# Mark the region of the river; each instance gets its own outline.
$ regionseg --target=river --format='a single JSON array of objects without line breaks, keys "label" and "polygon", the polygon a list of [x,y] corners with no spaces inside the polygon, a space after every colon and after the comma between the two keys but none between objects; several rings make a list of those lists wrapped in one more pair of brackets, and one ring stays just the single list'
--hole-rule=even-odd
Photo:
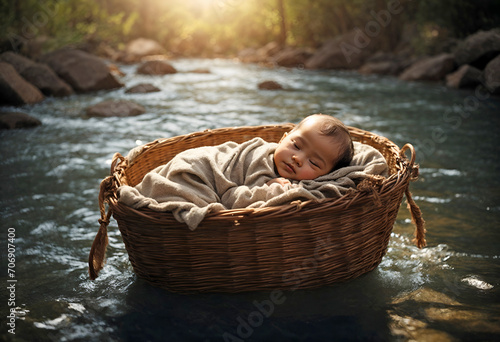
[{"label": "river", "polygon": [[[430,340],[499,340],[500,333],[500,98],[494,98],[479,88],[465,91],[449,89],[440,84],[403,82],[391,77],[361,75],[355,72],[268,68],[227,60],[180,59],[171,61],[179,73],[165,76],[135,75],[136,65],[120,66],[126,74],[121,81],[129,87],[141,82],[149,82],[160,88],[161,92],[146,94],[125,94],[124,89],[58,98],[49,98],[40,104],[8,109],[24,111],[42,121],[43,125],[32,130],[0,131],[1,173],[0,193],[2,276],[1,292],[2,340],[26,341],[308,341],[364,340],[387,341]],[[420,169],[420,180],[411,184],[411,190],[426,219],[428,246],[420,251],[411,242],[414,229],[404,202],[396,220],[387,253],[374,271],[353,280],[316,289],[284,292],[281,302],[267,309],[266,315],[252,315],[271,295],[266,292],[182,295],[155,288],[135,276],[115,221],[110,224],[107,263],[97,280],[89,281],[87,260],[91,244],[98,228],[99,211],[97,201],[99,183],[109,172],[110,161],[115,151],[125,154],[136,145],[157,139],[218,127],[297,122],[303,117],[317,112],[335,115],[346,123],[387,137],[401,147],[408,142],[414,144]],[[130,99],[143,105],[148,112],[135,117],[90,118],[85,115],[85,108],[104,99]],[[273,79],[285,87],[279,91],[258,90],[257,83]],[[198,68],[209,69],[209,73],[190,72]],[[8,318],[12,308],[17,319]]]}]

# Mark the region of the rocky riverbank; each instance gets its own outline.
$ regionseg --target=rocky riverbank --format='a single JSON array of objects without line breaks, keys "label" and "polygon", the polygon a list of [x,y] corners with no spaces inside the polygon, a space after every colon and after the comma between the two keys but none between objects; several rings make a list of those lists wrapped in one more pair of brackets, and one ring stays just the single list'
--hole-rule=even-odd
[{"label": "rocky riverbank", "polygon": [[449,87],[460,89],[467,88],[472,88],[482,85],[492,94],[500,95],[500,30],[480,31],[457,43],[455,48],[450,52],[445,52],[432,56],[416,57],[409,48],[399,48],[394,52],[377,51],[377,39],[369,36],[360,30],[354,30],[344,35],[336,37],[326,42],[318,49],[314,51],[309,49],[289,47],[282,49],[275,43],[270,43],[260,49],[247,49],[240,52],[239,57],[243,62],[256,63],[286,67],[296,67],[309,69],[348,70],[356,70],[364,74],[392,75],[406,81],[426,81],[443,82]]},{"label": "rocky riverbank", "polygon": [[[360,30],[355,30],[349,33],[329,40],[316,50],[301,48],[281,47],[276,43],[270,43],[259,49],[245,49],[239,53],[238,59],[245,63],[258,63],[273,67],[303,68],[314,70],[355,70],[364,74],[391,75],[405,81],[422,81],[443,82],[449,87],[460,89],[482,87],[481,91],[500,96],[500,30],[480,31],[468,37],[457,44],[453,51],[440,53],[434,56],[415,57],[408,48],[398,49],[394,52],[377,51],[376,37],[370,38]],[[138,64],[137,74],[164,75],[178,72],[168,61],[171,57],[157,42],[142,38],[130,42],[123,51],[119,52],[106,48],[99,50],[98,55],[75,49],[62,49],[45,54],[36,59],[30,59],[13,52],[6,52],[0,55],[0,106],[15,106],[37,103],[44,100],[46,96],[58,97],[125,87],[119,80],[123,75],[117,64]],[[118,102],[108,101],[87,109],[86,114],[90,116],[124,116],[144,114],[145,109],[139,105],[129,101],[122,100]],[[0,128],[32,127],[41,123],[20,112],[17,117],[10,111],[5,113],[0,113]],[[126,92],[152,92],[160,90],[148,84],[141,84],[126,90]],[[270,80],[258,85],[259,89],[274,90],[283,89],[282,85]],[[206,70],[193,70],[192,72],[210,72]]]},{"label": "rocky riverbank", "polygon": [[[117,66],[105,59],[81,50],[71,49],[61,49],[41,56],[37,61],[25,57],[13,52],[5,52],[0,55],[0,106],[17,106],[40,103],[48,96],[59,97],[105,90],[117,89],[126,86],[118,80],[124,75]],[[123,116],[138,115],[146,112],[143,107],[130,101],[120,100],[122,101],[106,101],[87,109],[86,114],[90,116]],[[0,111],[0,128],[5,129],[34,127],[42,123],[25,113],[9,111]],[[139,74],[158,75],[172,74],[177,72],[174,67],[163,58],[143,61],[137,71]],[[150,84],[140,84],[125,91],[131,93],[160,91]],[[132,52],[126,55],[124,62],[138,62],[143,56],[137,55]],[[145,49],[144,45],[140,44],[135,48],[147,53],[158,52]]]}]

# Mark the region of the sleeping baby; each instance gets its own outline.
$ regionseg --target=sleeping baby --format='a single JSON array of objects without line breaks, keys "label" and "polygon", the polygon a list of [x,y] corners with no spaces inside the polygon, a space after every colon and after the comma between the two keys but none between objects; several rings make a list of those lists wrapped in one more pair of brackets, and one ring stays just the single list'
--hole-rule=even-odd
[{"label": "sleeping baby", "polygon": [[[165,165],[160,166],[146,174],[141,182],[134,187],[123,186],[118,189],[119,201],[136,209],[144,207],[159,211],[171,211],[178,221],[185,222],[190,229],[194,230],[208,213],[229,209],[244,208],[256,208],[286,204],[298,200],[304,201],[340,197],[352,189],[368,175],[387,176],[387,165],[385,159],[377,150],[370,146],[352,142],[348,129],[341,121],[328,115],[315,114],[305,118],[293,130],[284,134],[279,143],[269,143],[260,138],[255,138],[241,144],[227,142],[217,146],[208,146],[191,149],[181,152]],[[129,153],[129,157],[134,155],[142,147],[138,147]]]},{"label": "sleeping baby", "polygon": [[277,147],[274,153],[274,167],[276,171],[281,177],[271,180],[267,184],[275,182],[282,184],[290,183],[288,179],[295,180],[311,180],[319,177],[341,167],[348,166],[351,161],[354,151],[353,143],[347,127],[339,120],[331,116],[320,114],[316,114],[307,117],[303,120],[289,133],[285,133]]}]

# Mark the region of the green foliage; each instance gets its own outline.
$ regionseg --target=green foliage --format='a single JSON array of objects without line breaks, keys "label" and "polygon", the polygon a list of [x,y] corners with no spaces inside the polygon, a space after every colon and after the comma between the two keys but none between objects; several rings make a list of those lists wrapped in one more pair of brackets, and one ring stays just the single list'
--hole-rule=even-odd
[{"label": "green foliage", "polygon": [[438,1],[432,0],[420,0],[417,21],[419,25],[426,25],[433,24],[441,29],[450,32],[451,36],[462,38],[479,30],[488,30],[496,27],[500,27],[500,1],[494,0],[442,0]]},{"label": "green foliage", "polygon": [[[186,55],[206,55],[234,53],[243,48],[262,46],[268,42],[285,40],[288,45],[317,47],[328,39],[357,28],[364,30],[367,24],[375,20],[374,14],[385,10],[396,3],[402,8],[402,12],[392,16],[390,24],[380,30],[380,37],[387,49],[394,48],[401,40],[404,27],[413,24],[418,28],[418,37],[412,41],[418,49],[425,50],[440,39],[448,37],[463,37],[480,29],[489,29],[500,25],[500,1],[478,0],[422,0],[418,1],[398,0],[26,0],[20,1],[0,0],[0,40],[13,46],[17,43],[25,43],[44,36],[49,37],[47,47],[51,49],[66,45],[75,45],[87,42],[104,42],[117,48],[132,39],[140,37],[152,38],[158,41],[170,51]],[[284,19],[285,30],[281,27]]]},{"label": "green foliage", "polygon": [[7,0],[0,0],[0,32],[6,32],[7,29],[13,24],[14,20],[14,2]]},{"label": "green foliage", "polygon": [[480,30],[488,30],[500,27],[500,1],[484,0],[441,0],[437,1],[429,0],[420,0],[415,7],[414,15],[411,19],[418,28],[418,33],[413,37],[412,42],[415,51],[419,54],[433,54],[441,52],[451,52],[457,44],[457,39],[461,39]]}]

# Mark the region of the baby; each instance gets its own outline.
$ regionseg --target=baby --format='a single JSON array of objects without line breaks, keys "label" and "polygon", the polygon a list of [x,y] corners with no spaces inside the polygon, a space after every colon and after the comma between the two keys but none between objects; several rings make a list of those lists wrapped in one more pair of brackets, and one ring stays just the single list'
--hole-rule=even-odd
[{"label": "baby", "polygon": [[284,185],[290,183],[290,180],[312,180],[329,173],[336,169],[349,165],[354,153],[353,143],[347,127],[339,120],[331,116],[320,114],[315,114],[305,118],[290,132],[284,134],[277,147],[274,154],[274,164],[275,170],[281,177],[270,180],[266,184],[278,183]]}]

